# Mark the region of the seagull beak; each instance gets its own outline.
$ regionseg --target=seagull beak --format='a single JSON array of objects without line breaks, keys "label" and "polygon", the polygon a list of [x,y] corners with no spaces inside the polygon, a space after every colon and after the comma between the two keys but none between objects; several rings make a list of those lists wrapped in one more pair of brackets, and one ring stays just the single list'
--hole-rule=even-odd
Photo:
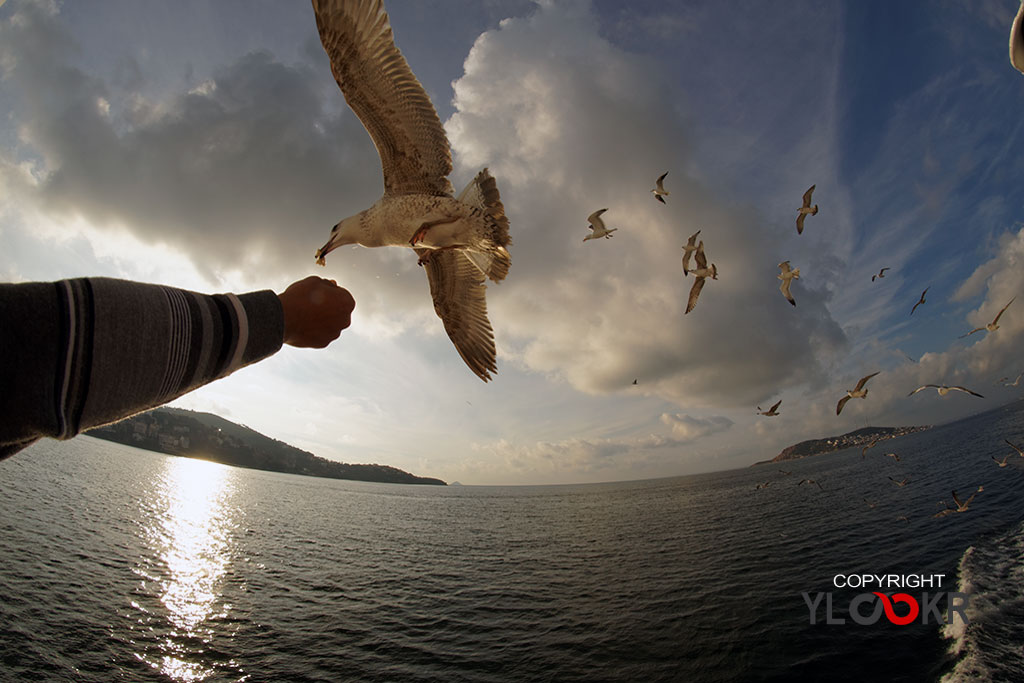
[{"label": "seagull beak", "polygon": [[325,258],[327,254],[335,248],[332,242],[334,240],[329,240],[324,246],[318,249],[315,255],[317,265],[325,266]]}]

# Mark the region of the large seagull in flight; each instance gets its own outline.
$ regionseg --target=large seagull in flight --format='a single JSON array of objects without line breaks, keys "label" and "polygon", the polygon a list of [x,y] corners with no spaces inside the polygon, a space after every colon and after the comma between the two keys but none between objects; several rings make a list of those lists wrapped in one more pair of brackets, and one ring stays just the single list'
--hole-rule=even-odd
[{"label": "large seagull in flight", "polygon": [[485,277],[497,282],[505,278],[510,267],[508,223],[495,181],[484,168],[456,199],[448,175],[453,168],[449,142],[431,101],[393,41],[389,19],[381,0],[312,0],[317,26],[334,75],[347,101],[372,138],[382,162],[384,197],[367,209],[334,225],[328,242],[316,252],[317,263],[324,265],[324,256],[342,245],[357,244],[368,247],[401,246],[414,248],[427,275],[435,309],[455,347],[468,366],[485,382],[497,371],[494,339],[486,308]]}]

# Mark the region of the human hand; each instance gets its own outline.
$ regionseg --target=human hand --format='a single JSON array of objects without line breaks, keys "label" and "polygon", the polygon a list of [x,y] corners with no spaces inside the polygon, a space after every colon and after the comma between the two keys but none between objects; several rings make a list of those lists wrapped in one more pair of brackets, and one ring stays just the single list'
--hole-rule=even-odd
[{"label": "human hand", "polygon": [[284,314],[284,343],[301,348],[323,348],[339,337],[341,332],[350,325],[352,312],[355,306],[354,298],[347,290],[338,286],[334,280],[327,280],[314,275],[289,285],[279,296]]}]

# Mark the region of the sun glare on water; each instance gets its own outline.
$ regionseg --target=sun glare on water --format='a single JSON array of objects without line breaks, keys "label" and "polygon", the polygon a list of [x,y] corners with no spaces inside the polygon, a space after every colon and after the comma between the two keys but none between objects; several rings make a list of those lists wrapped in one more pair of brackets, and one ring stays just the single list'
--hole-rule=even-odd
[{"label": "sun glare on water", "polygon": [[209,643],[213,635],[209,619],[225,616],[231,607],[220,600],[223,580],[232,560],[232,533],[236,525],[237,509],[230,503],[234,493],[233,473],[231,468],[216,463],[186,458],[175,458],[167,460],[167,466],[156,488],[150,516],[143,532],[153,551],[155,561],[144,573],[149,590],[164,605],[167,633],[161,644],[157,658],[152,653],[140,654],[141,658],[173,680],[187,682],[204,680],[216,672],[203,662],[202,649],[195,648],[196,642]]}]

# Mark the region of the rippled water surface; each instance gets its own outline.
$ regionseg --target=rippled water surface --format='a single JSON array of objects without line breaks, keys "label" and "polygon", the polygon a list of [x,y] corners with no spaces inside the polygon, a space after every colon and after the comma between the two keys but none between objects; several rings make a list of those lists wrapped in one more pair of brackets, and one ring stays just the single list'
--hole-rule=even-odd
[{"label": "rippled water surface", "polygon": [[[885,444],[902,455],[899,464],[873,449],[863,461],[858,450],[787,463],[788,476],[772,465],[682,478],[598,485],[533,487],[423,487],[359,483],[276,474],[159,455],[85,437],[67,443],[43,442],[0,465],[0,680],[280,681],[785,680],[797,676],[840,681],[1024,677],[1020,644],[1012,642],[1024,613],[1020,551],[1024,544],[1024,459],[999,469],[990,459],[1010,452],[1002,440],[1024,441],[1024,406],[1019,404]],[[916,623],[906,626],[811,623],[802,593],[832,592],[844,611],[852,593],[832,587],[833,575],[860,573],[946,573],[949,589],[973,592],[967,628]],[[953,489],[965,492],[985,486],[966,513],[933,518]],[[825,490],[795,482],[810,477]],[[898,489],[888,477],[912,481]]]}]

